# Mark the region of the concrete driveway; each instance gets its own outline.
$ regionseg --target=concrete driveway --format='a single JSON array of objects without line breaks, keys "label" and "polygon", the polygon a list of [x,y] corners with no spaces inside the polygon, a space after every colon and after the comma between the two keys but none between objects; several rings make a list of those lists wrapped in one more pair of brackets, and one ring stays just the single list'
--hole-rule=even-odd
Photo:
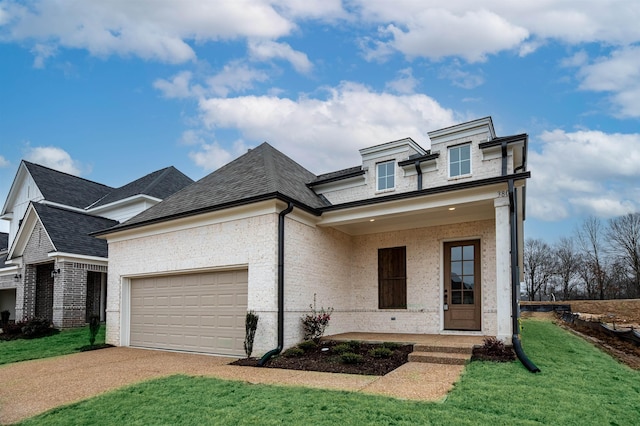
[{"label": "concrete driveway", "polygon": [[235,366],[227,365],[233,358],[194,354],[117,347],[40,360],[29,361],[0,366],[0,423],[4,424],[17,422],[56,407],[91,397],[130,384],[159,377],[175,374],[206,376],[257,383],[287,385],[362,392],[416,400],[438,400],[444,397],[463,370],[462,366],[408,363],[383,377],[314,372]]}]

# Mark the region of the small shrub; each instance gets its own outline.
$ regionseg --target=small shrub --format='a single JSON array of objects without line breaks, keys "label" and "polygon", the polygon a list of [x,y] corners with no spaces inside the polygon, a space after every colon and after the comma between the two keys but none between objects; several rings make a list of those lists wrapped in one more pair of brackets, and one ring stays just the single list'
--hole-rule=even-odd
[{"label": "small shrub", "polygon": [[503,356],[511,354],[511,349],[505,347],[504,343],[500,340],[494,337],[488,337],[483,340],[483,345],[482,347],[487,355],[494,356]]},{"label": "small shrub", "polygon": [[34,317],[26,320],[21,323],[22,327],[22,334],[25,339],[32,339],[47,336],[53,334],[58,331],[52,327],[52,325],[48,319],[39,317]]},{"label": "small shrub", "polygon": [[100,329],[100,316],[98,315],[91,315],[89,321],[89,338],[90,346],[93,347],[95,343],[96,337]]},{"label": "small shrub", "polygon": [[299,348],[305,351],[311,350],[316,348],[317,347],[317,343],[312,340],[305,340],[297,345],[298,347]]},{"label": "small shrub", "polygon": [[318,343],[323,335],[325,330],[329,323],[331,315],[333,312],[333,308],[328,308],[326,311],[323,307],[318,311],[316,308],[316,298],[314,293],[314,301],[313,305],[309,305],[312,311],[301,318],[304,334],[304,340],[312,340]]},{"label": "small shrub", "polygon": [[356,364],[360,363],[364,360],[363,359],[362,355],[356,354],[352,352],[346,352],[341,355],[341,361],[346,364]]},{"label": "small shrub", "polygon": [[6,340],[10,340],[14,338],[19,338],[21,335],[22,331],[22,327],[21,323],[14,323],[12,324],[7,324],[7,325],[3,327],[3,332],[0,336],[2,339]]},{"label": "small shrub", "polygon": [[340,343],[332,348],[332,351],[338,354],[340,354],[351,351],[352,350],[348,343]]},{"label": "small shrub", "polygon": [[392,356],[393,352],[391,349],[384,347],[380,347],[369,350],[369,355],[374,358],[388,358]]},{"label": "small shrub", "polygon": [[283,354],[283,356],[288,358],[299,357],[303,355],[304,354],[304,350],[298,347],[294,347],[287,349]]},{"label": "small shrub", "polygon": [[399,343],[393,342],[384,342],[381,346],[389,349],[392,350],[398,349],[401,345]]},{"label": "small shrub", "polygon": [[361,348],[362,342],[356,340],[352,340],[347,343],[352,350],[357,350]]},{"label": "small shrub", "polygon": [[249,310],[246,315],[245,325],[246,331],[244,343],[244,349],[248,359],[250,358],[253,348],[254,340],[258,322],[260,317],[253,311]]}]

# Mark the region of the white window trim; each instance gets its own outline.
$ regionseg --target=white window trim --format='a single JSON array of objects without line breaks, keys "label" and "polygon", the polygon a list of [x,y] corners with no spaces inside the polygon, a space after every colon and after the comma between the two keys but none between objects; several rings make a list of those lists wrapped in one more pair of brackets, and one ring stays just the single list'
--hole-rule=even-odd
[{"label": "white window trim", "polygon": [[[469,143],[459,144],[447,147],[447,152],[448,156],[447,160],[448,178],[450,180],[454,180],[468,177],[472,176],[473,172],[472,145],[470,142]],[[469,166],[470,172],[466,174],[462,174],[454,176],[451,175],[451,150],[460,148],[465,146],[469,146]]]},{"label": "white window trim", "polygon": [[[376,163],[375,168],[376,172],[375,181],[376,193],[381,193],[395,191],[397,178],[396,171],[396,164],[395,159],[391,160]],[[383,189],[379,188],[379,165],[387,164],[392,162],[393,166],[393,187],[389,188],[385,188]]]}]

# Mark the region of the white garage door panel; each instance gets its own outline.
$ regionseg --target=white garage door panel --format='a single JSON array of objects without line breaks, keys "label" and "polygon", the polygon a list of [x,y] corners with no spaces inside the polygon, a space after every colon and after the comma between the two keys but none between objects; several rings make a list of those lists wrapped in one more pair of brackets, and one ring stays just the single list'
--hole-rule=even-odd
[{"label": "white garage door panel", "polygon": [[244,354],[244,325],[247,308],[247,270],[133,279],[131,285],[131,308],[130,345],[135,346],[165,349],[183,350],[240,356]]}]

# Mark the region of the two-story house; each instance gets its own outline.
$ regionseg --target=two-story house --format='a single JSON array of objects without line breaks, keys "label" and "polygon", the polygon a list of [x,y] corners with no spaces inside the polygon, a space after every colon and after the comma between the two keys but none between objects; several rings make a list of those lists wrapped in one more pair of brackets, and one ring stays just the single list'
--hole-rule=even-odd
[{"label": "two-story house", "polygon": [[489,335],[511,342],[516,307],[513,297],[520,280],[525,198],[527,135],[497,137],[490,117],[430,132],[431,146],[428,151],[409,138],[361,149],[362,164],[317,177],[266,142],[124,223],[97,234],[109,242],[110,267],[107,308],[107,342],[118,345],[242,355],[246,310],[254,310],[260,317],[254,348],[257,354],[293,345],[302,339],[301,316],[309,311],[310,304],[334,308],[330,324],[330,333],[357,332]]},{"label": "two-story house", "polygon": [[21,161],[5,203],[0,214],[0,219],[9,220],[9,233],[6,237],[6,252],[0,251],[0,307],[10,311],[12,320],[34,317],[48,318],[56,327],[72,327],[84,325],[91,315],[99,315],[103,321],[106,317],[106,289],[108,262],[108,249],[106,241],[93,238],[90,233],[113,226],[132,217],[193,182],[192,180],[173,167],[158,170],[119,188],[114,188],[26,161]]}]

